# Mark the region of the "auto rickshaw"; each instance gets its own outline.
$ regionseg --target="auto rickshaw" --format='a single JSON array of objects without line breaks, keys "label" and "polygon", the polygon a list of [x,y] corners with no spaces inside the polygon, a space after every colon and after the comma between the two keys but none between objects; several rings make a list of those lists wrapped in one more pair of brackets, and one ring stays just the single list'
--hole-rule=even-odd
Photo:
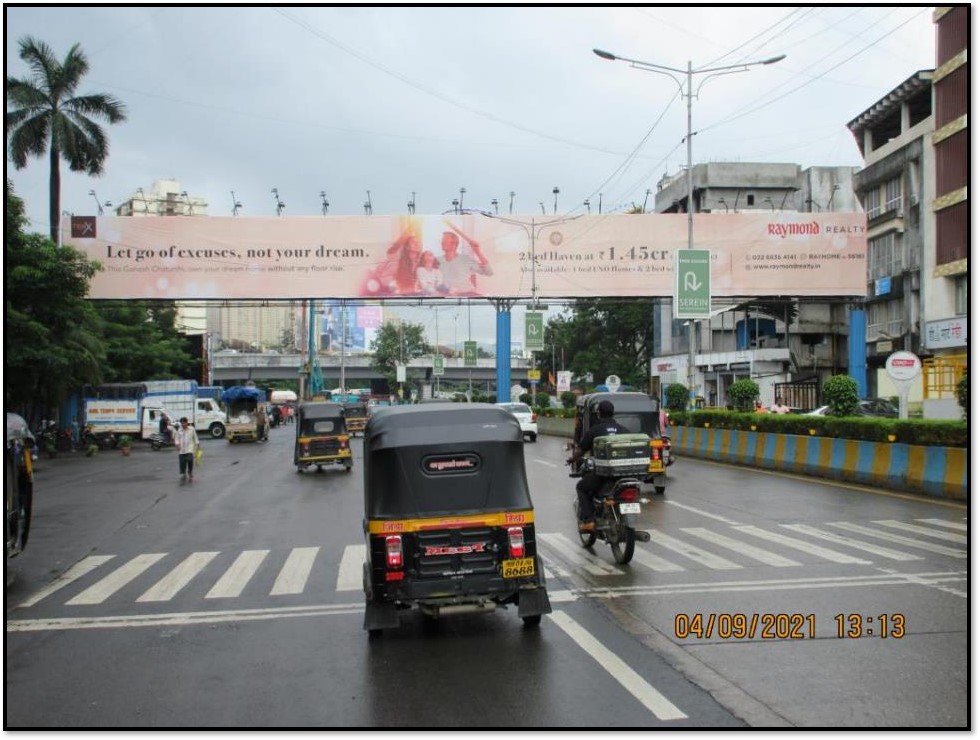
[{"label": "auto rickshaw", "polygon": [[367,422],[368,412],[366,403],[344,403],[343,405],[345,412],[345,420],[348,432],[354,437],[359,432],[363,433]]},{"label": "auto rickshaw", "polygon": [[233,386],[222,391],[221,400],[225,405],[227,412],[227,419],[225,433],[229,443],[258,440],[257,411],[261,392],[256,388],[248,386]]},{"label": "auto rickshaw", "polygon": [[650,437],[651,453],[646,474],[642,477],[645,483],[652,484],[657,495],[665,493],[667,480],[664,447],[660,425],[659,403],[641,392],[598,392],[581,396],[576,399],[576,411],[573,435],[573,444],[578,444],[590,426],[598,421],[598,406],[601,401],[608,400],[614,405],[614,419],[627,428],[630,433],[638,434],[643,433]]},{"label": "auto rickshaw", "polygon": [[364,627],[372,637],[399,625],[399,611],[415,607],[431,618],[460,613],[488,612],[513,603],[526,627],[535,627],[551,609],[535,536],[535,516],[525,473],[523,436],[517,419],[504,409],[483,403],[392,406],[375,409],[367,422],[364,441],[364,529],[367,543],[363,577],[366,604]]},{"label": "auto rickshaw", "polygon": [[322,472],[323,465],[334,464],[343,466],[346,473],[351,471],[353,462],[352,453],[349,442],[350,438],[345,422],[344,407],[338,403],[314,401],[300,403],[297,408],[296,423],[296,436],[294,450],[294,463],[299,474],[312,465],[316,466],[317,472]]}]

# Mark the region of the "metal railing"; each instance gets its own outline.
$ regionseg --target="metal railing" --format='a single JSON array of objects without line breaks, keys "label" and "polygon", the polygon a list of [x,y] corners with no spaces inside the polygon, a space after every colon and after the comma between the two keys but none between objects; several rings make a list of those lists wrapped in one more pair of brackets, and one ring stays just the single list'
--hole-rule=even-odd
[{"label": "metal railing", "polygon": [[962,353],[957,355],[939,356],[923,360],[922,365],[923,399],[956,398],[956,385],[967,371],[967,355]]}]

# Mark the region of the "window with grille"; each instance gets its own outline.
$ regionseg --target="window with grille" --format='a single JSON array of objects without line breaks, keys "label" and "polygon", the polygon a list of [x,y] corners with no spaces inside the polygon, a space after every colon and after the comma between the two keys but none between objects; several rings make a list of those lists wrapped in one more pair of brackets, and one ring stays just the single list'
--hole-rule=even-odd
[{"label": "window with grille", "polygon": [[885,199],[884,212],[901,209],[901,177],[896,177],[886,182],[885,187]]},{"label": "window with grille", "polygon": [[968,313],[968,300],[967,279],[967,275],[961,275],[954,278],[955,313],[958,315],[964,315]]},{"label": "window with grille", "polygon": [[872,342],[885,338],[896,338],[902,335],[902,313],[903,305],[901,300],[892,300],[868,305],[867,319],[866,340]]},{"label": "window with grille", "polygon": [[864,207],[868,219],[871,220],[881,214],[881,195],[879,187],[875,186],[864,195]]},{"label": "window with grille", "polygon": [[868,277],[869,281],[884,277],[900,274],[902,270],[901,246],[897,240],[895,232],[890,232],[881,236],[868,240]]}]

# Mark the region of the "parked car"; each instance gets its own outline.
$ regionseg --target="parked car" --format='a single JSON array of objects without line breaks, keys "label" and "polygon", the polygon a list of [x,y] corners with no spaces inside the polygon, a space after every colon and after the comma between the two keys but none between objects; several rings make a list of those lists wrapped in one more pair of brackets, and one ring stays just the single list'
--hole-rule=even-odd
[{"label": "parked car", "polygon": [[538,434],[537,416],[527,404],[519,402],[507,402],[495,404],[508,411],[518,419],[521,427],[522,435],[529,438],[531,442],[536,442]]},{"label": "parked car", "polygon": [[[892,418],[897,418],[899,415],[899,409],[890,401],[883,398],[867,399],[859,401],[857,415],[862,416],[870,416]],[[808,413],[808,415],[830,415],[830,405],[824,405]]]}]

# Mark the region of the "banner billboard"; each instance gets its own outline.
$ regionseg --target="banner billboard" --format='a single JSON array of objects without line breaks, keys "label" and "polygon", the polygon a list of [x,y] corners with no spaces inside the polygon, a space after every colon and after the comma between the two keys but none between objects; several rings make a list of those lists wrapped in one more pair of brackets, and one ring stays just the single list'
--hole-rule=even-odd
[{"label": "banner billboard", "polygon": [[[104,267],[92,280],[90,297],[99,299],[374,298],[481,296],[491,298],[560,298],[671,296],[675,289],[675,253],[688,247],[686,214],[614,214],[573,217],[506,219],[475,213],[445,216],[208,217],[73,217],[70,244]],[[712,297],[791,296],[863,296],[866,292],[866,216],[862,213],[756,212],[694,215],[695,248],[710,250]]]}]

